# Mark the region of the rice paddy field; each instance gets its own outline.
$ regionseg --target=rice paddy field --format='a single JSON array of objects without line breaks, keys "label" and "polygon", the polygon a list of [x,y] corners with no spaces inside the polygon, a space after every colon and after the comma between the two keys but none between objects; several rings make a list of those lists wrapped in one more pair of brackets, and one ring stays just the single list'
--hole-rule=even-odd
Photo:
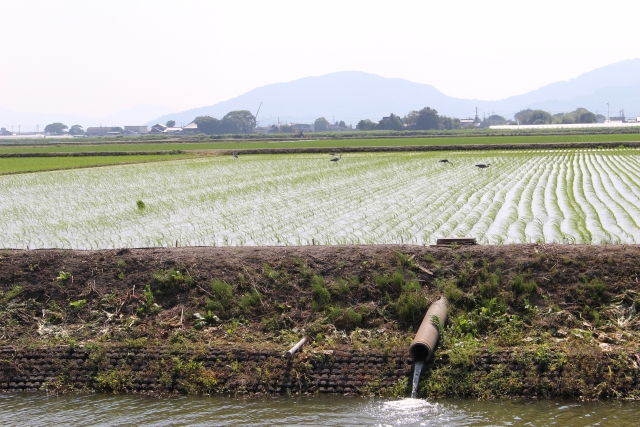
[{"label": "rice paddy field", "polygon": [[[631,148],[610,149],[518,150],[464,151],[445,153],[451,164],[439,162],[444,154],[433,152],[344,154],[339,162],[330,162],[327,154],[294,154],[208,157],[150,163],[0,176],[0,248],[32,248],[106,249],[127,247],[283,245],[412,243],[431,244],[439,237],[474,236],[482,243],[497,244],[539,242],[578,243],[640,243],[640,149]],[[482,170],[473,165],[488,162],[492,166]]]}]

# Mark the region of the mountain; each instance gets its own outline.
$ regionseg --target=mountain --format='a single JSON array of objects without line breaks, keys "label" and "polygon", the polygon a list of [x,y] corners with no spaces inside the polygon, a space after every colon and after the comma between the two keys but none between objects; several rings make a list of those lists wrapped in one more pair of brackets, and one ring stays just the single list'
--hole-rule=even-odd
[{"label": "mountain", "polygon": [[167,107],[147,104],[142,104],[120,111],[106,117],[92,117],[80,115],[53,113],[25,112],[12,111],[4,108],[0,108],[0,127],[7,127],[10,131],[13,126],[13,132],[18,132],[18,125],[23,132],[32,132],[36,130],[37,125],[41,132],[47,124],[58,122],[63,123],[70,127],[75,124],[79,124],[86,129],[89,126],[113,126],[136,125],[143,125],[152,118],[160,115],[167,114],[175,110]]},{"label": "mountain", "polygon": [[312,122],[319,117],[326,117],[329,121],[340,120],[354,124],[361,119],[368,118],[376,121],[392,112],[401,116],[411,111],[427,106],[437,109],[440,114],[463,118],[474,116],[476,106],[486,113],[494,112],[509,118],[522,109],[530,108],[541,109],[555,113],[572,111],[578,107],[600,112],[606,111],[606,103],[611,102],[611,115],[617,115],[618,109],[627,108],[627,115],[640,115],[640,59],[631,59],[590,71],[570,80],[553,83],[533,91],[497,101],[472,100],[449,97],[430,85],[417,83],[397,78],[386,78],[358,71],[338,72],[316,77],[307,77],[290,82],[273,84],[257,88],[239,96],[213,105],[162,116],[147,124],[164,123],[170,119],[189,124],[196,116],[207,115],[221,119],[230,110],[248,110],[255,114],[262,101],[262,105],[258,118],[261,125],[275,123],[278,119],[282,122]]}]

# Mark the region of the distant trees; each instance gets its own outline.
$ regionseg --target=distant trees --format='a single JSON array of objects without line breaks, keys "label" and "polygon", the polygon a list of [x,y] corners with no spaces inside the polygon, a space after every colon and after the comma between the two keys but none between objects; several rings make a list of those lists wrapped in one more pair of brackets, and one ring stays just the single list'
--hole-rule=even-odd
[{"label": "distant trees", "polygon": [[176,120],[170,120],[166,122],[166,126],[169,127],[175,127],[176,122],[174,121]]},{"label": "distant trees", "polygon": [[437,130],[448,129],[446,130],[460,129],[461,127],[459,119],[445,116],[439,116],[438,111],[429,107],[426,107],[418,111],[412,111],[405,116],[404,122],[409,129],[418,130]]},{"label": "distant trees", "polygon": [[45,133],[56,135],[60,135],[64,134],[66,129],[68,129],[68,126],[58,122],[50,124],[49,124],[44,128]]},{"label": "distant trees", "polygon": [[376,128],[378,130],[396,130],[396,131],[404,129],[404,125],[402,121],[399,117],[392,113],[391,113],[389,117],[384,117],[378,124]]},{"label": "distant trees", "polygon": [[80,135],[84,135],[85,133],[82,126],[75,124],[77,125],[73,125],[69,130],[68,133],[75,136]]},{"label": "distant trees", "polygon": [[273,124],[269,129],[269,133],[290,133],[294,131],[292,125],[288,124],[277,125]]},{"label": "distant trees", "polygon": [[256,125],[256,118],[248,110],[236,110],[228,113],[221,120],[208,116],[202,116],[196,117],[195,122],[200,132],[207,134],[232,134],[251,133]]},{"label": "distant trees", "polygon": [[525,109],[515,114],[515,118],[519,124],[531,125],[544,124],[548,124],[552,123],[552,118],[551,114],[543,110],[539,110]]},{"label": "distant trees", "polygon": [[495,114],[488,117],[488,124],[489,126],[496,125],[503,125],[507,124],[507,120],[505,117]]},{"label": "distant trees", "polygon": [[317,119],[316,119],[314,123],[314,128],[315,132],[328,131],[329,129],[330,124],[326,118],[322,117]]},{"label": "distant trees", "polygon": [[578,108],[572,112],[564,114],[564,112],[561,117],[562,123],[597,123],[597,118],[595,114],[591,112],[584,108]]},{"label": "distant trees", "polygon": [[596,115],[584,108],[578,108],[570,113],[559,113],[552,115],[546,111],[526,109],[515,114],[515,118],[519,124],[535,125],[542,124],[565,124],[588,123],[595,123],[598,121]]},{"label": "distant trees", "polygon": [[377,124],[368,119],[363,119],[365,120],[360,120],[356,126],[357,129],[362,131],[366,131],[375,130],[377,125]]}]

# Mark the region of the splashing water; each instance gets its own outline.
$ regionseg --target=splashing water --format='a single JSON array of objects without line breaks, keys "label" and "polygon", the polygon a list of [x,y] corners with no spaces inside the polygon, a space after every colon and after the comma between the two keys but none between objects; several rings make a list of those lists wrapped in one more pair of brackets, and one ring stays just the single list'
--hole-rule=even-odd
[{"label": "splashing water", "polygon": [[422,360],[416,360],[414,363],[414,372],[411,398],[417,398],[417,394],[419,381],[420,376],[424,361]]}]

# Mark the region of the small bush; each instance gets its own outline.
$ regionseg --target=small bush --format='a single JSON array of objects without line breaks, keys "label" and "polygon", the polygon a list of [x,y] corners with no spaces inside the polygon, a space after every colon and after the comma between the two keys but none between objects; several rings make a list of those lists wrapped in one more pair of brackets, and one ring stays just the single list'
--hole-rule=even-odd
[{"label": "small bush", "polygon": [[344,279],[340,278],[335,282],[331,288],[332,293],[336,294],[337,295],[346,295],[350,293],[350,284]]},{"label": "small bush", "polygon": [[326,289],[324,278],[318,275],[314,275],[311,280],[311,285],[313,296],[313,309],[317,311],[322,309],[331,302],[331,296],[330,292]]},{"label": "small bush", "polygon": [[405,278],[404,274],[402,270],[398,270],[391,274],[380,275],[374,277],[374,281],[377,287],[383,290],[394,290],[398,291],[402,289],[402,287],[405,282]]},{"label": "small bush", "polygon": [[605,300],[606,294],[608,288],[606,284],[599,278],[595,278],[585,285],[585,288],[589,294],[591,298],[595,299],[596,301],[601,302]]},{"label": "small bush", "polygon": [[260,305],[261,301],[260,294],[256,291],[252,289],[252,292],[245,294],[240,298],[239,303],[240,310],[245,314],[249,313],[251,308]]},{"label": "small bush", "polygon": [[395,251],[396,258],[400,267],[403,268],[416,268],[417,266],[416,262],[414,261],[414,257],[407,254],[405,254],[399,251]]},{"label": "small bush", "polygon": [[146,208],[146,204],[141,200],[137,200],[136,204],[138,209],[139,210],[141,211],[145,209]]},{"label": "small bush", "polygon": [[538,289],[537,283],[532,280],[526,280],[524,276],[520,274],[516,274],[511,284],[511,289],[517,293],[526,294],[530,294],[534,292]]},{"label": "small bush", "polygon": [[206,304],[206,309],[216,312],[221,316],[225,318],[229,316],[228,310],[232,307],[234,295],[232,285],[218,279],[213,279],[211,283],[211,290],[213,295],[213,299],[207,299]]},{"label": "small bush", "polygon": [[336,307],[332,307],[328,316],[329,322],[333,323],[337,328],[344,329],[352,329],[360,325],[363,319],[363,314],[357,311],[352,308],[347,308],[345,309]]},{"label": "small bush", "polygon": [[102,391],[111,392],[115,394],[125,392],[133,386],[133,376],[131,370],[127,369],[115,369],[110,371],[99,373],[95,378],[96,388]]},{"label": "small bush", "polygon": [[266,317],[262,319],[263,328],[267,331],[275,332],[290,328],[294,325],[293,321],[287,316],[283,314],[278,315],[274,315],[270,317]]},{"label": "small bush", "polygon": [[420,294],[413,292],[405,292],[407,293],[402,293],[395,304],[395,309],[398,316],[406,325],[411,325],[416,323],[421,320],[427,308],[427,303],[425,298]]}]

